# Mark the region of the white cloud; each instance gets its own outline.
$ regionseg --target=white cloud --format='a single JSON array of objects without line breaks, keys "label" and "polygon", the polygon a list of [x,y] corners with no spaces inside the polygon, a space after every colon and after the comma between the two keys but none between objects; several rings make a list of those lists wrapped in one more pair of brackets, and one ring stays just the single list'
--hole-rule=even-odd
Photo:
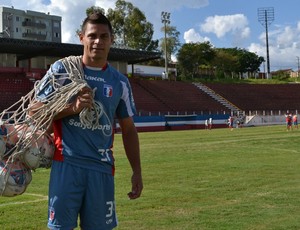
[{"label": "white cloud", "polygon": [[[4,0],[4,5],[13,6],[17,9],[38,11],[47,13],[48,11],[52,15],[57,15],[62,17],[62,41],[66,43],[78,43],[78,39],[76,36],[76,32],[85,17],[85,11],[88,7],[97,6],[104,8],[106,10],[109,8],[115,8],[115,0],[86,0],[82,1],[72,0],[29,0],[25,1],[15,0]],[[154,38],[159,36],[161,32],[160,29],[162,27],[161,18],[161,12],[166,11],[171,12],[182,8],[183,7],[196,9],[208,5],[209,0],[184,0],[179,1],[169,0],[154,0],[150,1],[130,0],[126,1],[131,3],[145,13],[146,18],[154,25]]]},{"label": "white cloud", "polygon": [[134,5],[141,9],[147,9],[147,12],[153,12],[151,13],[158,12],[165,11],[171,11],[174,9],[178,9],[183,7],[194,8],[200,8],[208,5],[209,4],[209,0],[176,0],[178,1],[170,0],[150,0],[146,1],[136,0],[127,0],[127,2],[131,2]]},{"label": "white cloud", "polygon": [[184,39],[186,43],[193,43],[200,42],[209,41],[211,40],[207,37],[203,37],[198,33],[194,30],[196,29],[189,29],[188,31],[184,32]]},{"label": "white cloud", "polygon": [[248,27],[244,28],[241,32],[240,36],[242,37],[240,38],[248,38],[250,35],[250,29],[251,28]]},{"label": "white cloud", "polygon": [[286,26],[277,37],[276,40],[277,43],[280,48],[285,48],[292,47],[294,42],[295,41],[299,40],[299,30],[298,32],[297,28],[291,28],[290,26]]},{"label": "white cloud", "polygon": [[49,1],[41,0],[30,0],[26,1],[12,0],[11,1],[5,0],[5,5],[9,6],[13,6],[17,9],[38,11],[39,12],[48,13],[48,12],[52,15],[62,16],[62,42],[67,43],[79,43],[78,37],[76,35],[76,31],[81,26],[82,22],[86,15],[85,11],[88,7],[95,6],[99,6],[105,9],[114,8],[116,2],[108,0],[87,0],[83,1],[65,0],[47,0]]},{"label": "white cloud", "polygon": [[145,15],[148,21],[152,23],[154,27],[154,39],[158,39],[162,34],[161,30],[162,26],[161,17],[161,13],[162,11],[166,11],[171,13],[171,25],[178,26],[173,24],[173,18],[175,14],[181,14],[183,13],[179,10],[184,8],[193,9],[198,9],[206,6],[209,4],[209,0],[175,0],[177,1],[171,0],[126,0],[129,2],[133,3],[133,5],[139,8]]},{"label": "white cloud", "polygon": [[236,14],[234,15],[230,15],[218,16],[220,15],[213,16],[206,18],[205,22],[201,26],[202,31],[206,32],[207,33],[214,33],[219,38],[224,37],[227,33],[236,34],[234,35],[240,34],[242,39],[243,38],[247,38],[250,34],[250,29],[248,26],[248,21],[246,17],[244,15],[240,14]]},{"label": "white cloud", "polygon": [[[271,70],[286,69],[291,68],[295,70],[297,69],[297,62],[296,57],[300,55],[300,22],[298,22],[296,26],[286,26],[282,27],[278,26],[273,30],[268,31],[269,49],[269,54],[270,64]],[[259,37],[261,43],[252,43],[248,48],[249,51],[254,52],[258,55],[263,56],[266,60],[266,43],[265,39],[266,39],[265,33],[262,33]]]},{"label": "white cloud", "polygon": [[79,43],[78,37],[76,35],[76,30],[80,28],[83,20],[86,16],[85,10],[90,7],[95,5],[100,6],[104,5],[109,7],[112,5],[110,1],[106,0],[99,1],[91,0],[80,1],[66,0],[63,1],[59,0],[52,0],[50,4],[47,7],[51,14],[58,15],[62,16],[62,41],[66,43]]},{"label": "white cloud", "polygon": [[[160,12],[165,11],[171,12],[171,26],[181,27],[181,36],[185,42],[198,42],[209,41],[213,44],[219,47],[237,47],[246,48],[253,52],[265,57],[266,52],[265,43],[265,36],[264,32],[253,37],[257,26],[259,27],[257,19],[249,24],[248,19],[245,14],[221,15],[217,15],[206,18],[200,26],[200,29],[193,26],[200,22],[196,17],[194,21],[189,19],[189,24],[184,21],[185,16],[190,13],[189,8],[195,13],[195,9],[211,11],[211,7],[205,7],[209,5],[209,0],[148,0],[144,1],[138,0],[127,0],[144,12],[147,20],[153,24],[154,28],[154,39],[162,38],[163,34],[160,30],[162,26]],[[85,17],[85,11],[87,8],[95,5],[105,9],[114,8],[116,0],[86,0],[82,1],[76,0],[29,0],[25,1],[15,0],[1,0],[1,5],[12,6],[16,9],[37,11],[47,13],[48,11],[52,15],[57,15],[62,17],[62,41],[69,43],[79,43],[76,32]],[[269,28],[269,47],[271,64],[271,68],[277,69],[290,66],[295,69],[297,67],[296,56],[300,56],[300,21],[292,25],[287,26],[273,25]],[[247,9],[243,12],[247,13]],[[261,27],[259,31],[263,31]]]}]

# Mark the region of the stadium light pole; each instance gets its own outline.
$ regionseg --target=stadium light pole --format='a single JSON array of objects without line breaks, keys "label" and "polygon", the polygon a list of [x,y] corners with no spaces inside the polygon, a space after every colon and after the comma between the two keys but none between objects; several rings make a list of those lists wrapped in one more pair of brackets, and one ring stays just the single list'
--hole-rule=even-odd
[{"label": "stadium light pole", "polygon": [[265,27],[266,33],[266,47],[267,65],[267,79],[269,79],[270,73],[270,68],[269,51],[268,33],[268,27],[274,20],[274,8],[272,7],[265,7],[263,8],[258,8],[258,21]]},{"label": "stadium light pole", "polygon": [[168,12],[163,12],[165,11],[161,12],[161,18],[162,22],[164,25],[164,37],[165,45],[164,43],[165,47],[164,47],[165,49],[165,75],[167,79],[169,78],[168,73],[168,68],[167,51],[167,24],[170,24],[170,13]]},{"label": "stadium light pole", "polygon": [[299,60],[299,56],[296,56],[297,60],[297,68],[298,66],[297,73],[297,79],[299,77],[300,65]]}]

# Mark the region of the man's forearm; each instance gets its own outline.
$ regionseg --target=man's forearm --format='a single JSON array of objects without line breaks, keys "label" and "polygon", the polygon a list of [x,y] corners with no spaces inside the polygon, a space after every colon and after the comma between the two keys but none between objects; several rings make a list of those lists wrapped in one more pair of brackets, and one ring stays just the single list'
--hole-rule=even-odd
[{"label": "man's forearm", "polygon": [[134,173],[141,173],[141,169],[140,152],[138,135],[135,129],[131,128],[133,129],[129,131],[130,133],[125,134],[127,135],[123,135],[123,142],[125,151],[129,162]]}]

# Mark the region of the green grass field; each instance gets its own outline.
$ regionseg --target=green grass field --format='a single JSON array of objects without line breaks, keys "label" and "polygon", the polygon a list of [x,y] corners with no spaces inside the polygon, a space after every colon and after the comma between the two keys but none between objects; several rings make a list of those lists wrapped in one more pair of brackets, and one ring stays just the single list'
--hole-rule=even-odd
[{"label": "green grass field", "polygon": [[[232,131],[228,129],[176,131],[145,133],[139,133],[140,138],[144,181],[144,191],[142,197],[137,200],[128,200],[126,195],[130,188],[130,171],[121,142],[121,136],[117,134],[115,140],[116,175],[116,196],[117,210],[120,230],[192,230],[197,229],[204,230],[208,229],[225,230],[264,230],[268,229],[281,230],[300,230],[300,130],[296,130],[287,132],[284,126],[273,126],[271,127],[259,127],[236,129]],[[24,194],[13,198],[0,197],[0,230],[7,230],[18,229],[25,230],[41,230],[46,229],[47,214],[47,189],[49,170],[39,168],[33,175],[33,180]]]}]

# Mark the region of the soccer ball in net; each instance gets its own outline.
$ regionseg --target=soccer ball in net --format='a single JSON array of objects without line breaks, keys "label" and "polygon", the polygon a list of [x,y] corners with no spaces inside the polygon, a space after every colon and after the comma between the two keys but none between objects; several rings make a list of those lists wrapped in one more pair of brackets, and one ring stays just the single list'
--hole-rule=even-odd
[{"label": "soccer ball in net", "polygon": [[18,142],[19,138],[18,136],[21,128],[23,127],[19,125],[7,124],[2,124],[2,130],[5,129],[5,133],[2,132],[0,136],[0,159],[6,159],[12,154],[15,149],[16,143]]},{"label": "soccer ball in net", "polygon": [[22,125],[6,124],[5,123],[5,127],[7,128],[7,142],[13,145],[14,145],[18,142],[19,138],[19,133],[21,129],[22,131],[23,127]]},{"label": "soccer ball in net", "polygon": [[51,165],[54,153],[55,147],[51,136],[45,133],[46,134],[41,135],[41,131],[37,131],[37,132],[33,134],[29,131],[25,136],[32,135],[32,139],[29,148],[25,149],[24,154],[23,152],[20,156],[20,160],[30,169],[34,170],[38,168],[49,168]]},{"label": "soccer ball in net", "polygon": [[27,187],[30,183],[32,179],[32,177],[31,170],[27,169],[20,161],[12,162],[7,163],[7,161],[1,160],[0,163],[0,195],[3,196],[11,197],[13,196],[20,195],[25,192],[25,191]]}]

